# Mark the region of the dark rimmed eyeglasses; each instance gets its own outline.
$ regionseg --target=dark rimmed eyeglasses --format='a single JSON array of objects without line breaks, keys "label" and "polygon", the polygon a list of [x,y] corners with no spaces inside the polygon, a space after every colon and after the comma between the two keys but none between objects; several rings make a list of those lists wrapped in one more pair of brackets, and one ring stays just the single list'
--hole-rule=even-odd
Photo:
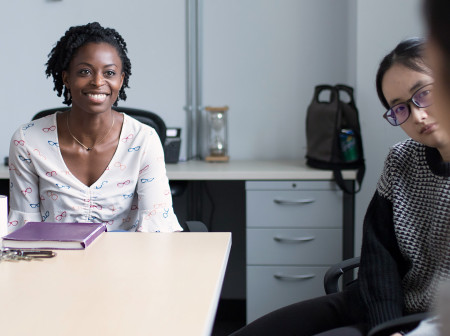
[{"label": "dark rimmed eyeglasses", "polygon": [[420,88],[414,93],[410,99],[404,102],[396,104],[383,114],[383,116],[390,124],[394,126],[398,126],[406,122],[409,117],[411,113],[410,103],[413,103],[416,107],[421,108],[425,108],[431,106],[433,103],[433,97],[432,93],[433,89],[433,83],[424,86]]}]

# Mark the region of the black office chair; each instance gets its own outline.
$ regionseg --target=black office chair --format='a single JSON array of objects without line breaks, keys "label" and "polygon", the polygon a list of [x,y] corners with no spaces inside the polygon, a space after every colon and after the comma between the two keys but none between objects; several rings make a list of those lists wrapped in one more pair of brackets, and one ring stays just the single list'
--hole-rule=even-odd
[{"label": "black office chair", "polygon": [[[324,287],[326,294],[330,294],[338,292],[347,286],[352,282],[357,281],[357,279],[345,282],[340,280],[342,280],[342,276],[348,272],[353,272],[360,264],[360,257],[353,257],[355,258],[348,259],[334,265],[329,268],[324,277]],[[369,331],[368,336],[387,336],[399,331],[400,330],[404,330],[406,331],[414,329],[423,320],[432,316],[431,313],[417,313],[415,314],[407,315],[393,320],[387,321],[373,328]]]},{"label": "black office chair", "polygon": [[[136,119],[141,122],[154,128],[157,133],[164,147],[166,136],[166,126],[162,118],[156,114],[152,112],[140,109],[131,108],[125,107],[120,107],[118,106],[113,108],[115,111],[124,113]],[[70,107],[64,107],[48,109],[41,111],[34,116],[31,120],[35,120],[54,113],[58,111],[65,111],[70,110]]]},{"label": "black office chair", "polygon": [[184,231],[182,232],[208,232],[208,230],[206,226],[203,222],[199,221],[187,221],[185,222],[180,222],[180,226],[182,227]]}]

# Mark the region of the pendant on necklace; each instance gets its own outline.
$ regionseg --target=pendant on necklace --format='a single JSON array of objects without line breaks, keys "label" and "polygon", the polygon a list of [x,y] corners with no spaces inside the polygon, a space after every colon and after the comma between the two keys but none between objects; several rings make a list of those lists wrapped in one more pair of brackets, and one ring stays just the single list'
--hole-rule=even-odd
[{"label": "pendant on necklace", "polygon": [[89,151],[93,148],[88,148],[90,147],[86,148],[87,151]]}]

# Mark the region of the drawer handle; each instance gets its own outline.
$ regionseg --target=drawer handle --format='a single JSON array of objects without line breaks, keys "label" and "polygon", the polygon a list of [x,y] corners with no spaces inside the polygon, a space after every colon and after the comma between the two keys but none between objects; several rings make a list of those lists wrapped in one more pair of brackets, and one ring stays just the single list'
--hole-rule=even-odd
[{"label": "drawer handle", "polygon": [[300,205],[314,203],[315,201],[316,200],[312,198],[310,199],[304,199],[292,200],[280,199],[276,198],[275,200],[274,198],[274,203],[282,205]]},{"label": "drawer handle", "polygon": [[315,277],[315,274],[294,275],[286,275],[277,273],[273,275],[275,276],[274,277],[279,280],[290,281],[294,281],[311,279]]},{"label": "drawer handle", "polygon": [[315,236],[297,237],[287,237],[275,236],[273,239],[278,242],[285,243],[291,243],[304,242],[311,241],[315,239]]}]

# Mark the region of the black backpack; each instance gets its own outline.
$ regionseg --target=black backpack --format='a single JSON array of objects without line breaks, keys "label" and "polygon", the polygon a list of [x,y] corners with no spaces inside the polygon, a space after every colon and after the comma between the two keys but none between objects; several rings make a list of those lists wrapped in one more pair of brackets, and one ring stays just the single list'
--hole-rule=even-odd
[{"label": "black backpack", "polygon": [[[341,170],[351,169],[357,171],[357,176],[358,188],[355,192],[360,190],[365,171],[365,165],[358,112],[354,101],[353,92],[353,88],[341,84],[333,86],[329,85],[319,85],[315,87],[314,96],[307,110],[306,123],[306,129],[307,151],[306,155],[307,163],[310,167],[321,169],[332,170],[334,174],[334,178],[336,182],[345,193],[354,193],[346,187],[344,183]],[[327,91],[329,92],[329,101],[320,101],[318,96]],[[340,94],[344,92],[349,98],[348,102],[342,100]]]}]

